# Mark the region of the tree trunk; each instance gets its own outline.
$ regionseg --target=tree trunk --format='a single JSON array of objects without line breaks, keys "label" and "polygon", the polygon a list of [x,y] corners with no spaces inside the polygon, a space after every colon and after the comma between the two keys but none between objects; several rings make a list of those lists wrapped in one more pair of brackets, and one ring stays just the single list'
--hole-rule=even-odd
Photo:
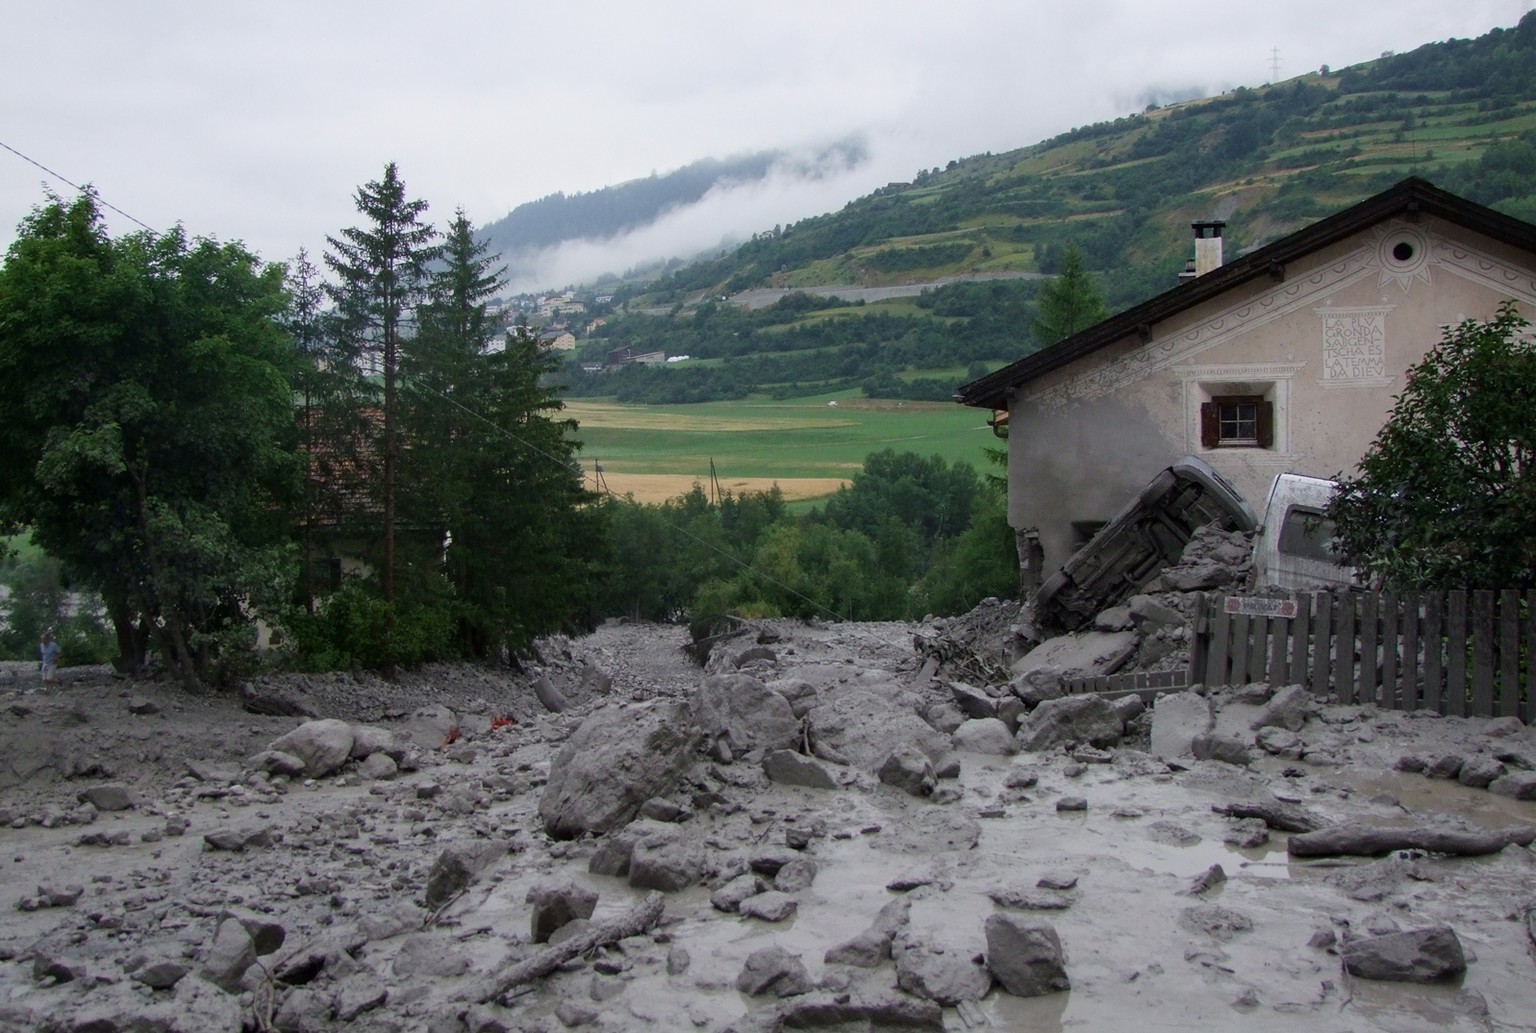
[{"label": "tree trunk", "polygon": [[113,668],[121,675],[136,676],[145,666],[148,637],[143,626],[136,622],[136,612],[121,595],[114,591],[102,593],[113,625],[119,654],[112,661]]},{"label": "tree trunk", "polygon": [[[153,613],[140,592],[141,611],[160,644],[166,662],[180,673],[184,686],[189,690],[196,690],[200,683],[188,646],[184,623],[179,614],[164,607],[158,607],[158,613]],[[142,471],[136,471],[133,476],[137,496],[138,524],[142,536],[145,562],[151,577],[156,583],[161,579],[162,570],[149,526],[145,477]]]},{"label": "tree trunk", "polygon": [[613,943],[649,931],[660,919],[664,909],[664,900],[661,893],[652,890],[644,901],[626,914],[599,924],[582,934],[548,947],[532,957],[516,963],[502,966],[491,976],[472,985],[464,995],[467,999],[482,1003],[499,998],[523,983],[548,975],[562,964],[599,946]]}]

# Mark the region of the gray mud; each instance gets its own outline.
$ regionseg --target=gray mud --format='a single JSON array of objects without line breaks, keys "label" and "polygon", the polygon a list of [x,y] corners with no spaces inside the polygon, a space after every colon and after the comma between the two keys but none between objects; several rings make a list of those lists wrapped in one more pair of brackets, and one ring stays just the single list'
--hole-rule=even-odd
[{"label": "gray mud", "polygon": [[[407,768],[388,780],[364,780],[352,766],[318,780],[254,774],[240,764],[301,720],[245,714],[231,698],[187,696],[170,684],[120,685],[99,672],[74,672],[61,694],[22,695],[31,673],[10,671],[0,779],[0,1029],[669,1030],[734,1028],[777,1002],[734,988],[749,953],[774,944],[799,957],[811,979],[834,993],[899,992],[892,962],[867,970],[824,962],[826,950],[858,935],[897,897],[912,902],[905,938],[968,958],[986,954],[985,917],[1003,909],[1051,922],[1064,945],[1071,991],[1024,999],[993,988],[980,1000],[942,1009],[942,1028],[1016,1030],[1536,1030],[1536,969],[1526,912],[1536,901],[1536,861],[1523,846],[1472,859],[1416,854],[1295,861],[1281,831],[1248,848],[1226,843],[1239,822],[1212,809],[1235,800],[1277,799],[1302,805],[1327,823],[1399,824],[1456,820],[1489,830],[1536,824],[1536,804],[1394,769],[1402,756],[1536,756],[1536,735],[1505,722],[1412,717],[1357,707],[1321,707],[1299,733],[1322,763],[1261,753],[1248,768],[1186,758],[1169,765],[1146,755],[1145,722],[1102,763],[1078,763],[1065,748],[1008,756],[958,753],[959,775],[924,799],[835,764],[843,788],[819,790],[770,783],[752,753],[727,760],[699,753],[677,797],[700,801],[680,827],[705,853],[703,882],[671,893],[655,930],[569,962],[500,1004],[471,1006],[454,998],[508,955],[531,955],[529,888],[559,876],[599,893],[595,922],[623,914],[645,897],[622,878],[588,872],[598,840],[551,841],[538,806],[561,745],[590,712],[626,700],[687,697],[705,677],[682,656],[680,629],[612,625],[581,641],[547,643],[541,667],[573,705],[564,715],[543,712],[531,691],[533,673],[441,668],[397,683],[309,680],[299,686],[324,714],[405,732],[417,708],[443,702],[459,715],[457,742],[420,741]],[[907,625],[810,626],[775,621],[771,655],[743,668],[764,680],[800,678],[824,695],[873,686],[938,713],[949,692],[918,659]],[[1347,975],[1333,942],[1382,925],[1452,925],[1469,958],[1465,975],[1450,984],[1379,983]],[[310,943],[330,944],[323,966],[299,985],[282,985],[256,965],[230,990],[194,995],[223,910],[262,912],[287,934],[268,966]],[[813,830],[804,852],[820,869],[790,918],[769,922],[715,910],[710,892],[756,853],[786,850],[790,830]],[[510,849],[438,910],[426,905],[427,874],[448,845],[493,841]],[[109,812],[78,802],[81,790],[110,783],[135,790],[136,806]],[[178,990],[152,990],[137,979],[147,960],[173,960],[189,968]],[[1217,730],[1243,736],[1257,707],[1216,694]],[[238,852],[211,847],[207,834],[265,830],[271,842]],[[73,904],[20,910],[42,888],[81,887]],[[1195,878],[1219,864],[1226,880],[1190,896]],[[188,760],[224,765],[226,777],[189,775]],[[713,667],[727,670],[744,641],[723,645]],[[1057,811],[1063,797],[1082,797],[1085,810]],[[516,725],[491,731],[495,714],[514,716]],[[150,1021],[158,1001],[174,1017]]]}]

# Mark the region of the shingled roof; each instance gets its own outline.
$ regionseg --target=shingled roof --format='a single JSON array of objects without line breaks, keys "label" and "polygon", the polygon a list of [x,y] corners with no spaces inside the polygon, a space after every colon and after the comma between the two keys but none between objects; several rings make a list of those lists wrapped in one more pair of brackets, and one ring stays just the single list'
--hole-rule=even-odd
[{"label": "shingled roof", "polygon": [[1425,213],[1453,222],[1506,244],[1536,253],[1536,227],[1451,194],[1418,177],[1410,177],[1358,204],[1199,276],[960,388],[954,398],[959,404],[995,410],[1006,409],[1011,390],[1137,332],[1148,336],[1155,325],[1258,277],[1284,279],[1286,264],[1399,214],[1412,218]]}]

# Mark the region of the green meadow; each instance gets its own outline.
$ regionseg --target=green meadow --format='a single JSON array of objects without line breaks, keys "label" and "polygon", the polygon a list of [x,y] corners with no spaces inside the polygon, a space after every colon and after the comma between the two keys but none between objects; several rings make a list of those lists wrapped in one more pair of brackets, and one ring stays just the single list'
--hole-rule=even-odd
[{"label": "green meadow", "polygon": [[591,483],[600,464],[607,489],[651,503],[682,494],[696,481],[708,486],[712,461],[719,484],[734,491],[767,489],[777,482],[791,499],[824,497],[861,468],[866,455],[886,448],[970,463],[979,470],[987,465],[984,448],[999,444],[987,424],[988,413],[949,403],[869,400],[850,393],[779,401],[769,399],[678,405],[634,405],[594,399],[567,400],[565,413],[578,421],[582,463]]}]

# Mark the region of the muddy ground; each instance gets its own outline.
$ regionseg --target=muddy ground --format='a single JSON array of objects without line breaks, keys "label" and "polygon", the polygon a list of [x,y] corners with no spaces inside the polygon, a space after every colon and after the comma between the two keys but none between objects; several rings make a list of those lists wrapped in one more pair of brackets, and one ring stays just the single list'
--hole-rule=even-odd
[{"label": "muddy ground", "polygon": [[[31,695],[36,667],[13,664],[0,678],[0,1030],[708,1030],[777,1028],[999,1030],[1536,1030],[1536,980],[1530,909],[1536,902],[1536,861],[1523,845],[1472,858],[1414,851],[1300,860],[1287,854],[1288,832],[1214,810],[1243,802],[1300,807],[1324,825],[1509,830],[1536,825],[1536,803],[1460,782],[1455,770],[1536,767],[1536,736],[1517,722],[1437,718],[1334,705],[1312,706],[1295,732],[1254,732],[1271,688],[1209,691],[1215,736],[1244,748],[1236,763],[1195,759],[1170,725],[1122,703],[1123,737],[1098,749],[1070,740],[1012,754],[1019,737],[966,735],[953,672],[918,654],[911,625],[770,623],[716,647],[711,674],[743,673],[796,698],[799,751],[810,747],[835,789],[771,781],[749,732],[691,736],[679,773],[640,827],[674,824],[692,861],[647,930],[583,954],[486,1002],[477,987],[506,959],[536,958],[529,890],[565,883],[597,893],[593,924],[629,916],[649,893],[623,876],[592,873],[612,836],[552,839],[540,803],[573,759],[560,753],[586,718],[622,707],[636,719],[673,700],[693,706],[707,675],[684,656],[682,628],[612,624],[581,640],[544,642],[539,664],[520,671],[444,666],[385,683],[371,677],[271,678],[253,685],[252,699],[297,701],[323,717],[384,728],[403,746],[395,771],[354,761],[321,778],[275,774],[249,762],[306,718],[249,713],[234,695],[191,696],[169,682],[122,683],[97,670],[66,669],[63,689]],[[1426,983],[1367,980],[1345,971],[1341,944],[1371,933],[1450,925],[1465,954],[1465,973]],[[994,982],[984,924],[995,912],[1051,925],[1060,939],[1071,989],[1026,998]],[[910,733],[929,745],[932,780],[908,792],[861,757]],[[738,990],[749,955],[777,945],[805,970],[774,983],[789,996]],[[719,908],[719,889],[753,872],[786,917],[749,917]],[[900,901],[905,920],[864,965],[826,959]],[[793,883],[773,876],[793,859],[811,859]],[[471,858],[446,891],[441,880],[450,858]],[[561,714],[540,704],[536,687],[564,698]],[[842,728],[812,705],[844,706]],[[854,704],[883,699],[889,722]],[[613,782],[629,777],[628,761],[614,761]],[[1010,701],[1006,684],[980,694]]]}]

